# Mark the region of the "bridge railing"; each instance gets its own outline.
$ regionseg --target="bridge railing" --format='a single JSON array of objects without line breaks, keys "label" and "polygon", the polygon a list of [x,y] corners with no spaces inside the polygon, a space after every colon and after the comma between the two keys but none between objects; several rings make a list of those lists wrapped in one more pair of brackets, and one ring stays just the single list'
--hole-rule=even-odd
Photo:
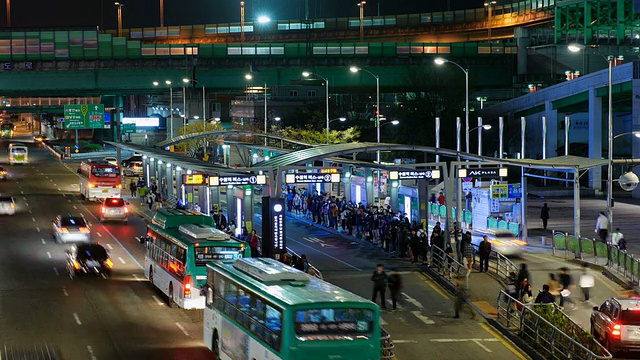
[{"label": "bridge railing", "polygon": [[601,264],[606,267],[632,282],[636,286],[640,284],[640,260],[633,255],[627,253],[625,249],[621,249],[617,246],[597,240],[593,238],[579,237],[566,232],[553,231],[551,241],[553,254],[557,256],[562,256],[566,259],[571,258],[577,258],[581,260],[592,261],[597,265]]},{"label": "bridge railing", "polygon": [[436,246],[432,246],[430,250],[427,254],[427,258],[430,268],[437,272],[441,276],[450,282],[455,284],[456,279],[460,280],[464,279],[465,285],[468,289],[468,282],[470,271],[466,266],[448,254],[442,249]]}]

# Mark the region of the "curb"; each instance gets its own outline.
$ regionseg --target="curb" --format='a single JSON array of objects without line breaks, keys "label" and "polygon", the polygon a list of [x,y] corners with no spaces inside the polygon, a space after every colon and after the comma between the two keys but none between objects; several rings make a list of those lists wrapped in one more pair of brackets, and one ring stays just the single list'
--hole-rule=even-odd
[{"label": "curb", "polygon": [[47,144],[43,142],[41,142],[39,143],[55,156],[58,160],[62,160],[63,156],[50,146]]}]

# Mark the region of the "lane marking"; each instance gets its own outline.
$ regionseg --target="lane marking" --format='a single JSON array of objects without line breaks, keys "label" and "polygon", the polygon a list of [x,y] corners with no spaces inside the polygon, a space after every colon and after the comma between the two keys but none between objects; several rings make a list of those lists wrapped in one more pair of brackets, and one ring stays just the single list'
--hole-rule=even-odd
[{"label": "lane marking", "polygon": [[175,323],[177,326],[186,336],[190,336],[190,335],[182,325],[177,322]]},{"label": "lane marking", "polygon": [[68,202],[71,203],[72,203],[72,200],[69,199]]},{"label": "lane marking", "polygon": [[65,286],[64,288],[63,286],[62,291],[64,295],[64,296],[68,297],[69,296],[67,290]]},{"label": "lane marking", "polygon": [[397,344],[410,343],[418,343],[418,341],[412,340],[393,340],[393,344]]},{"label": "lane marking", "polygon": [[412,314],[426,325],[431,325],[435,324],[435,321],[432,320],[428,317],[421,314],[421,311],[411,311]]},{"label": "lane marking", "polygon": [[388,325],[388,322],[386,321],[381,317],[380,318],[380,324],[383,326]]},{"label": "lane marking", "polygon": [[420,276],[425,284],[426,283],[429,286],[441,296],[447,300],[451,300],[451,299],[445,292],[438,288],[438,286],[428,279],[425,274],[419,274],[419,278]]},{"label": "lane marking", "polygon": [[77,210],[77,206],[75,205],[73,205],[73,208]]},{"label": "lane marking", "polygon": [[32,221],[34,222],[37,220],[33,217],[32,216]]},{"label": "lane marking", "polygon": [[33,214],[32,210],[27,211],[30,213],[28,214]]},{"label": "lane marking", "polygon": [[36,227],[37,232],[41,232],[41,231],[39,227]]},{"label": "lane marking", "polygon": [[92,348],[90,345],[87,345],[87,351],[89,352],[90,356],[90,360],[97,360],[97,357],[96,357]]},{"label": "lane marking", "polygon": [[137,281],[142,281],[142,279],[136,274],[132,274],[133,278]]},{"label": "lane marking", "polygon": [[106,245],[108,249],[113,250],[113,249],[112,245],[107,243]]},{"label": "lane marking", "polygon": [[26,200],[26,197],[23,196],[23,200]]},{"label": "lane marking", "polygon": [[53,269],[56,275],[59,275],[58,269],[55,267],[53,267]]},{"label": "lane marking", "polygon": [[406,298],[406,301],[421,309],[425,308],[424,307],[419,301],[413,298],[404,292],[400,293]]},{"label": "lane marking", "polygon": [[21,191],[21,194],[24,194],[24,191]]},{"label": "lane marking", "polygon": [[46,243],[45,239],[43,238],[42,237],[41,241],[44,246]]},{"label": "lane marking", "polygon": [[126,264],[126,262],[122,257],[118,257],[119,261],[123,264]]},{"label": "lane marking", "polygon": [[96,232],[96,234],[98,237],[102,237],[103,236],[100,232]]},{"label": "lane marking", "polygon": [[[57,190],[62,192],[63,191],[59,188],[57,188]],[[54,185],[55,185],[55,184],[54,183]]]},{"label": "lane marking", "polygon": [[47,252],[47,256],[50,258],[52,258],[52,256],[50,252]]},{"label": "lane marking", "polygon": [[474,339],[473,342],[477,345],[483,349],[487,352],[491,353],[492,351],[478,340],[476,339]]},{"label": "lane marking", "polygon": [[480,326],[491,335],[495,338],[504,346],[514,354],[520,359],[523,360],[527,360],[527,358],[523,355],[509,342],[508,342],[504,339],[497,333],[487,325],[483,323],[479,323]]},{"label": "lane marking", "polygon": [[152,295],[153,300],[159,305],[165,305],[164,302],[163,302],[158,298],[154,295]]},{"label": "lane marking", "polygon": [[78,325],[82,325],[82,322],[81,322],[79,317],[77,313],[76,314],[74,311],[73,316],[75,320]]},{"label": "lane marking", "polygon": [[26,204],[24,205],[28,207],[30,205],[28,203],[24,203]]}]

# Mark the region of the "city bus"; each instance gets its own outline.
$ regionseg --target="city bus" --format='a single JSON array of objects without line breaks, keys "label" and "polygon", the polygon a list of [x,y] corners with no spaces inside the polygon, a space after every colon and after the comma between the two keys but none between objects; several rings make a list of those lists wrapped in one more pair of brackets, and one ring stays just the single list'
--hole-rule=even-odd
[{"label": "city bus", "polygon": [[206,265],[214,260],[232,260],[250,256],[250,247],[244,242],[235,238],[224,232],[215,228],[213,218],[199,212],[171,209],[160,209],[154,216],[147,228],[147,236],[145,260],[145,275],[153,286],[161,290],[168,298],[168,303],[171,308],[174,304],[183,309],[201,309],[205,307],[204,295],[198,290],[206,284]]},{"label": "city bus", "polygon": [[11,165],[18,164],[28,164],[28,149],[25,145],[13,143],[9,145],[8,151],[9,155],[8,156],[8,160]]},{"label": "city bus", "polygon": [[245,258],[234,261],[215,261],[207,265],[206,306],[204,312],[204,341],[207,347],[216,353],[216,358],[221,360],[238,359],[288,360],[299,359],[340,359],[379,360],[381,356],[380,308],[373,302],[269,258]]},{"label": "city bus", "polygon": [[121,197],[121,179],[120,168],[116,165],[111,164],[103,160],[88,160],[82,162],[78,170],[80,185],[80,194],[81,198],[93,201],[108,198]]},{"label": "city bus", "polygon": [[0,125],[0,136],[3,138],[13,138],[14,136],[15,125],[10,121],[3,121]]}]

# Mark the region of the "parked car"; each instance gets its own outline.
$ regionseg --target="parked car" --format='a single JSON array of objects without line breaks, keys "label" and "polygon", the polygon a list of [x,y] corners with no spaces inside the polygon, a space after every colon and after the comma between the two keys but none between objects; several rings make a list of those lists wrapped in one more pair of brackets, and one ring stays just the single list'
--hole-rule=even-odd
[{"label": "parked car", "polygon": [[590,320],[590,329],[593,336],[598,341],[615,357],[617,353],[621,351],[640,350],[640,298],[610,298],[604,302],[601,306],[594,307]]}]

